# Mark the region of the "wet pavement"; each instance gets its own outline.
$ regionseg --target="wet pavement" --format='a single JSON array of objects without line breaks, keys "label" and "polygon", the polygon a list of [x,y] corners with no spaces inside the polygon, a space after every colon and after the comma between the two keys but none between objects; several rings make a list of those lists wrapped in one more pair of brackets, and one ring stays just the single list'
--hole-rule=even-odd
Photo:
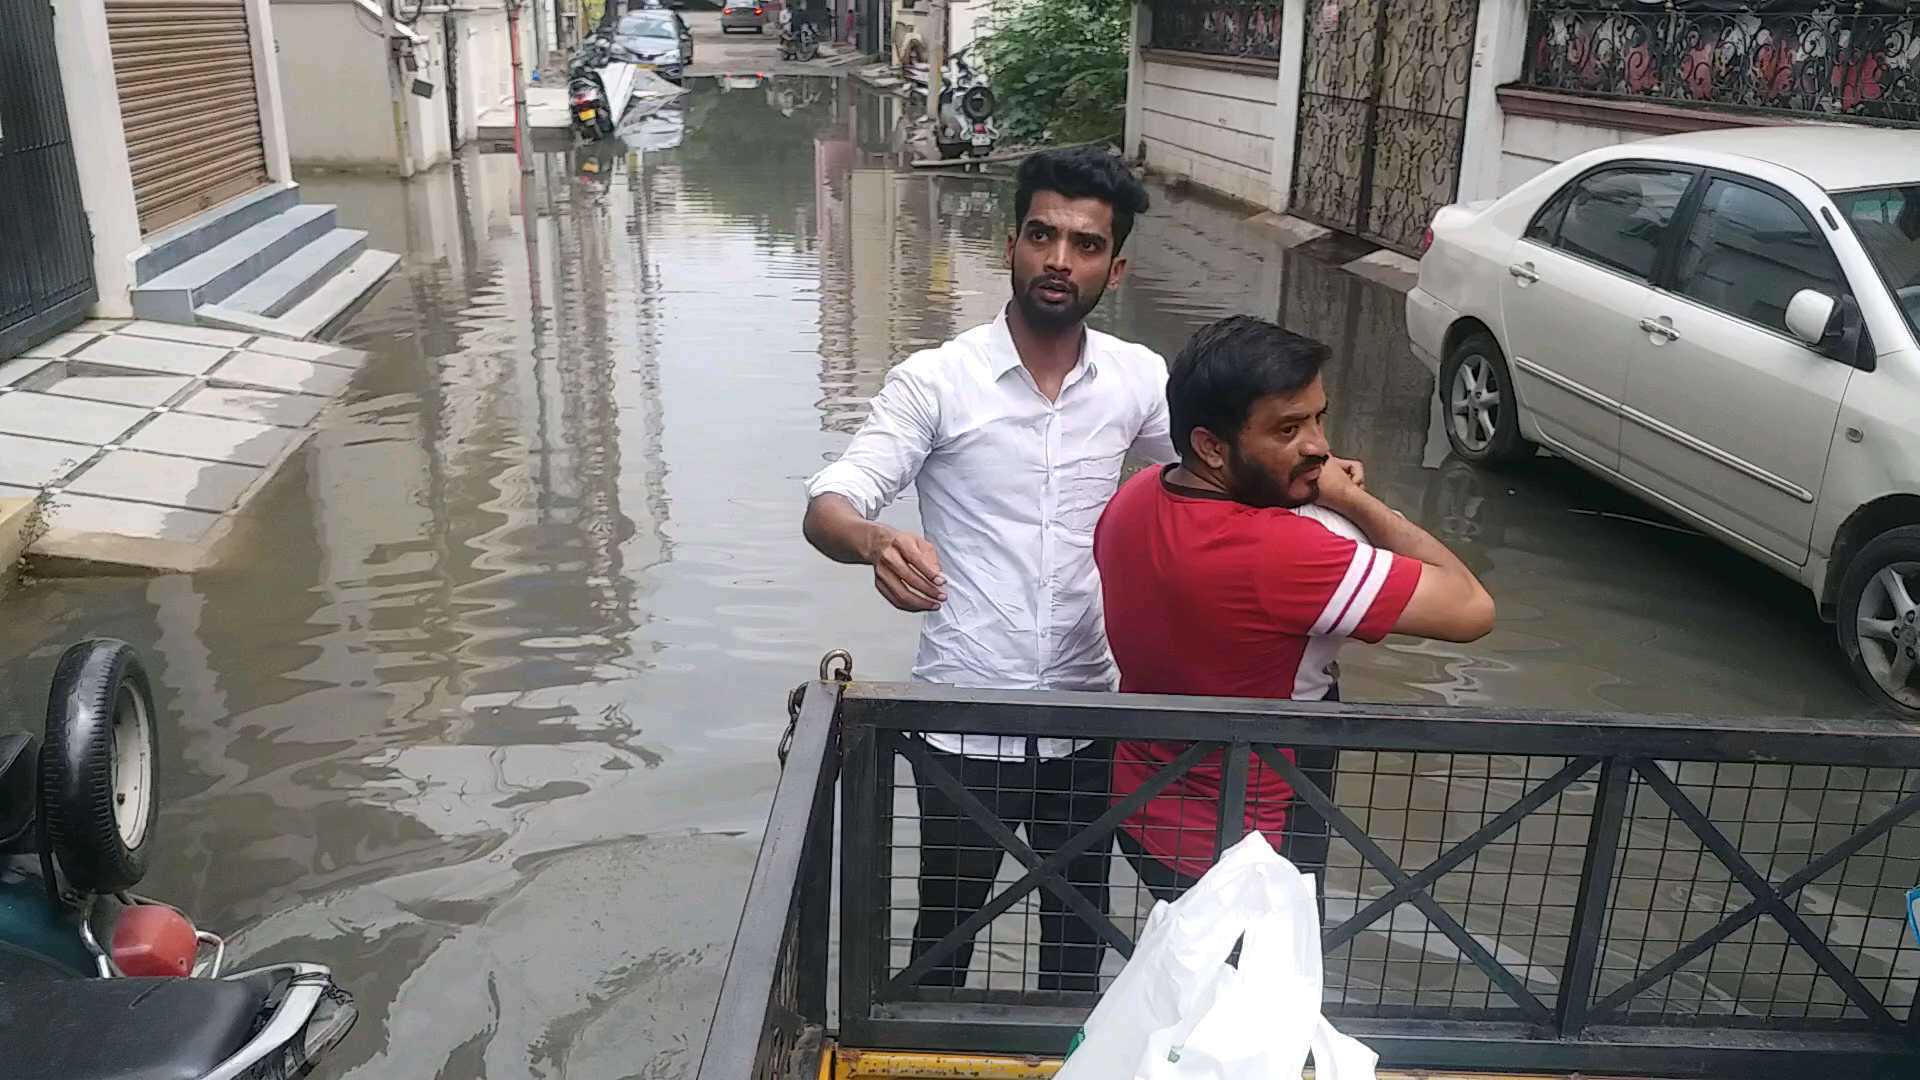
[{"label": "wet pavement", "polygon": [[[692,1075],[773,784],[783,698],[828,648],[849,648],[866,677],[904,676],[915,626],[879,600],[865,571],[827,564],[800,541],[801,479],[840,449],[890,363],[992,316],[1006,293],[1001,256],[1011,190],[988,178],[916,174],[900,160],[899,104],[844,80],[697,82],[696,92],[626,153],[543,155],[525,184],[510,156],[474,157],[408,184],[321,178],[302,182],[406,260],[339,341],[372,354],[344,400],[255,504],[234,560],[200,574],[31,580],[6,596],[0,674],[10,717],[35,727],[58,650],[83,635],[124,636],[148,657],[163,711],[161,845],[145,888],[236,934],[242,957],[297,957],[331,964],[364,1006],[337,1072],[354,1077],[676,1077]],[[1338,451],[1367,461],[1371,486],[1458,549],[1501,602],[1499,629],[1473,646],[1401,641],[1347,651],[1342,685],[1351,699],[1662,711],[1852,714],[1864,708],[1805,592],[1548,458],[1496,475],[1449,461],[1431,409],[1432,376],[1405,352],[1398,293],[1278,249],[1237,212],[1162,192],[1131,243],[1135,273],[1098,313],[1102,327],[1171,353],[1197,325],[1235,311],[1270,315],[1336,346],[1329,381]]]}]

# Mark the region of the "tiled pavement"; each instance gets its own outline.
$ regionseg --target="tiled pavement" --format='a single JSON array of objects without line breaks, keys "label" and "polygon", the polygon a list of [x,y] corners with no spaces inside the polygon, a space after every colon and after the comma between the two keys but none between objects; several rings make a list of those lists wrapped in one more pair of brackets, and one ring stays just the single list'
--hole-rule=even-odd
[{"label": "tiled pavement", "polygon": [[0,364],[0,497],[46,495],[46,531],[32,549],[40,555],[185,571],[207,565],[235,516],[304,440],[329,400],[343,392],[365,354],[320,343],[290,341],[216,329],[135,321],[92,321]]}]

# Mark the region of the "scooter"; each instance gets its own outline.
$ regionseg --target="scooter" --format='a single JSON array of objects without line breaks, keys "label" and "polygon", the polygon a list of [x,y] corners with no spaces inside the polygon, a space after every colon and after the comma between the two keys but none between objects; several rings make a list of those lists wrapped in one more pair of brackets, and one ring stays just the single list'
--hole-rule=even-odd
[{"label": "scooter", "polygon": [[134,893],[154,848],[157,819],[155,708],[149,679],[134,649],[125,643],[101,638],[71,646],[55,667],[43,740],[25,732],[0,736],[0,1031],[4,1031],[5,1075],[12,1080],[123,1080],[130,1077],[267,1080],[304,1076],[346,1036],[358,1015],[351,997],[321,964],[281,963],[223,975],[226,944],[170,905]]},{"label": "scooter", "polygon": [[984,73],[970,64],[966,58],[966,49],[951,54],[943,68],[943,83],[940,95],[935,143],[943,159],[952,159],[967,155],[984,158],[991,153],[997,135],[992,122],[995,100]]},{"label": "scooter", "polygon": [[819,35],[810,18],[801,18],[796,28],[791,8],[783,5],[779,18],[779,44],[781,60],[805,62],[816,59],[819,49]]},{"label": "scooter", "polygon": [[587,38],[569,59],[569,96],[571,124],[576,135],[583,141],[597,141],[613,131],[617,119],[608,99],[601,71],[611,60],[611,38],[597,32]]}]

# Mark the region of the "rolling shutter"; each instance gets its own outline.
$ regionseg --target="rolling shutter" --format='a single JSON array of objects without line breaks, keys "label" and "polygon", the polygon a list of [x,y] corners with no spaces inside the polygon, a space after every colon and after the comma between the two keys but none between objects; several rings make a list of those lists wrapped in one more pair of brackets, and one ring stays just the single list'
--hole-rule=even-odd
[{"label": "rolling shutter", "polygon": [[105,0],[109,31],[140,227],[144,235],[268,182],[245,0]]}]

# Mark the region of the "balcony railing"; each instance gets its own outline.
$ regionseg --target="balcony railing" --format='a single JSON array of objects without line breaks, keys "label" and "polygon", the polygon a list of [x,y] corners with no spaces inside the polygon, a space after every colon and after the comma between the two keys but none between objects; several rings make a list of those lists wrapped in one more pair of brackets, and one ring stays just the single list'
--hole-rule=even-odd
[{"label": "balcony railing", "polygon": [[1202,53],[1230,57],[1278,59],[1281,38],[1283,5],[1279,3],[1242,3],[1223,0],[1150,0],[1149,48]]}]

